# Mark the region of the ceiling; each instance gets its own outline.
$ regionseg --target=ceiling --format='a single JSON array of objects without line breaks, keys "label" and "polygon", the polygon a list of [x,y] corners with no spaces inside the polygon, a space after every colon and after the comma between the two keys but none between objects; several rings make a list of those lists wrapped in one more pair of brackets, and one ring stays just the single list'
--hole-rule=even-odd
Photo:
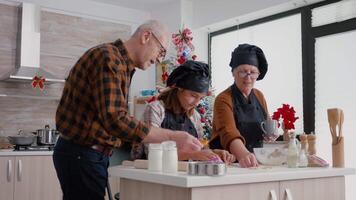
[{"label": "ceiling", "polygon": [[116,5],[122,7],[132,8],[133,9],[146,10],[149,8],[153,7],[158,4],[161,4],[170,3],[178,0],[90,0],[92,1],[109,4]]}]

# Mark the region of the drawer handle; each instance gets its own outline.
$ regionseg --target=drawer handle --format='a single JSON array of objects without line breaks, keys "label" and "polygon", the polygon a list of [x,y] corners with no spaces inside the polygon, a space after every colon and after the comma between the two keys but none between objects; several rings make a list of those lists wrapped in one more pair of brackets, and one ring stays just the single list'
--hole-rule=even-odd
[{"label": "drawer handle", "polygon": [[22,181],[22,161],[20,160],[18,160],[18,181]]},{"label": "drawer handle", "polygon": [[286,196],[286,200],[293,200],[293,197],[291,192],[290,189],[286,188],[285,190]]},{"label": "drawer handle", "polygon": [[269,191],[270,197],[270,199],[273,200],[277,200],[277,196],[275,190],[271,190]]},{"label": "drawer handle", "polygon": [[11,182],[12,172],[12,160],[8,160],[7,171],[7,181],[10,182]]}]

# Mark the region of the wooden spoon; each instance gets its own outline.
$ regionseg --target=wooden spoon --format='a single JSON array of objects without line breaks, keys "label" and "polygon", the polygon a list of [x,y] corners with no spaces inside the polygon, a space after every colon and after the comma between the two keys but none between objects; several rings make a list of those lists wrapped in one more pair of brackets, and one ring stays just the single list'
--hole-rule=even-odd
[{"label": "wooden spoon", "polygon": [[338,141],[337,134],[336,126],[338,125],[340,119],[338,110],[337,108],[333,108],[331,109],[327,109],[328,117],[329,126],[332,137],[333,143],[334,144]]},{"label": "wooden spoon", "polygon": [[340,141],[343,135],[342,130],[344,119],[344,115],[343,110],[340,109],[340,116],[339,125],[339,129],[338,140]]}]

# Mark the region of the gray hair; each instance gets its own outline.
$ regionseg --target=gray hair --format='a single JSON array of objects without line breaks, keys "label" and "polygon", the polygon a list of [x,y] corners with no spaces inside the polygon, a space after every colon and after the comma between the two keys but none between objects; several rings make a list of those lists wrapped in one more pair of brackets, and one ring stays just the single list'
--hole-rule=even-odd
[{"label": "gray hair", "polygon": [[168,27],[161,22],[157,20],[148,20],[137,28],[134,34],[135,36],[143,31],[152,31],[157,37],[161,38],[169,35]]}]

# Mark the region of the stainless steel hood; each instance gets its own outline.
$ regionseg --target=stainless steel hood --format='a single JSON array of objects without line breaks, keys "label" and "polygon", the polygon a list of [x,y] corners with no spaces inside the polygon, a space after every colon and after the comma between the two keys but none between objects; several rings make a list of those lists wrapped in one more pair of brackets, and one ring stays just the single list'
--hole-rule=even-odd
[{"label": "stainless steel hood", "polygon": [[64,80],[57,77],[41,68],[40,67],[40,6],[33,4],[23,2],[20,11],[19,18],[21,21],[18,39],[16,67],[9,77],[6,81],[32,81],[34,76],[41,76],[45,78],[47,83],[60,82],[64,82]]}]

